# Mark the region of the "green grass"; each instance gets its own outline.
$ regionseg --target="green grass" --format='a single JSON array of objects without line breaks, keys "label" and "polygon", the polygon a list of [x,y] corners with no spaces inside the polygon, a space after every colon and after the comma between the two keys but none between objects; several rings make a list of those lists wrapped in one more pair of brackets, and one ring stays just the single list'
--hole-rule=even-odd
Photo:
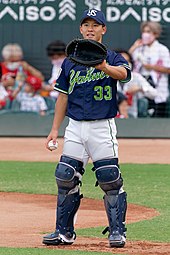
[{"label": "green grass", "polygon": [[[0,248],[0,255],[62,255],[60,254],[65,255],[106,255],[106,252],[93,252],[81,251],[77,251],[58,249],[57,248],[53,250],[52,249],[48,249],[32,248]],[[110,255],[113,253],[107,252],[108,255]],[[115,254],[118,255],[120,254]]]},{"label": "green grass", "polygon": [[33,193],[36,194],[56,194],[56,187],[54,174],[55,164],[53,163],[49,163],[43,162],[45,163],[19,162],[12,162],[14,161],[9,162],[1,161],[0,164],[0,175],[1,173],[0,182],[0,191],[15,192]]},{"label": "green grass", "polygon": [[[153,241],[170,242],[170,205],[169,201],[170,191],[169,185],[170,179],[170,165],[149,164],[151,165],[143,164],[122,164],[121,167],[122,174],[124,178],[125,189],[128,194],[128,203],[133,203],[154,208],[159,211],[160,215],[151,220],[147,220],[131,224],[128,225],[128,239],[133,240],[146,240]],[[56,163],[46,163],[38,162],[34,163],[30,162],[8,162],[0,161],[0,191],[33,193],[40,194],[56,194],[57,192],[54,174]],[[102,200],[103,194],[99,187],[94,187],[95,183],[95,177],[91,169],[93,165],[89,164],[83,177],[83,185],[81,190],[85,197],[88,197]],[[78,235],[91,236],[101,236],[100,233],[104,226],[99,227],[101,228],[80,229],[76,231]]]}]

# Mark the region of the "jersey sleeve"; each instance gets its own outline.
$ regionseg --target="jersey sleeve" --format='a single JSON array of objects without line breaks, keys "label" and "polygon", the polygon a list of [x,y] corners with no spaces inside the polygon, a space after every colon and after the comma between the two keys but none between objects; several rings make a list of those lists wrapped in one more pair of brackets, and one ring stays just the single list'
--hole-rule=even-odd
[{"label": "jersey sleeve", "polygon": [[131,79],[131,69],[128,63],[123,57],[120,53],[117,53],[112,64],[114,65],[112,66],[120,66],[124,67],[127,71],[127,75],[126,79],[122,80],[120,80],[120,82],[125,83],[130,81]]},{"label": "jersey sleeve", "polygon": [[62,93],[67,94],[68,94],[69,85],[67,76],[65,70],[66,70],[65,63],[66,63],[64,59],[64,62],[62,64],[60,71],[59,71],[57,79],[55,84],[54,89],[55,90]]}]

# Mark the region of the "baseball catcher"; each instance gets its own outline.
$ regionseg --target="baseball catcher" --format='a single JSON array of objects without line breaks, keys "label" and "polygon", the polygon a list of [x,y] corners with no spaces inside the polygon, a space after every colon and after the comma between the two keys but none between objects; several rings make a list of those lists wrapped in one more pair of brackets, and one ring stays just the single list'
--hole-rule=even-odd
[{"label": "baseball catcher", "polygon": [[104,191],[104,204],[108,219],[108,238],[110,247],[124,247],[126,240],[126,235],[125,220],[127,203],[126,200],[126,193],[123,189],[123,180],[118,161],[118,145],[116,137],[116,127],[114,118],[117,114],[117,81],[126,82],[130,80],[131,74],[129,66],[126,60],[119,54],[106,48],[102,43],[102,38],[106,31],[106,21],[103,12],[94,9],[84,11],[80,25],[80,29],[83,39],[75,39],[68,44],[66,50],[67,57],[64,61],[61,67],[61,72],[56,82],[54,89],[60,92],[57,100],[52,128],[47,138],[46,146],[49,150],[48,143],[51,141],[56,144],[60,126],[66,115],[69,117],[69,123],[65,131],[63,152],[55,172],[56,179],[58,190],[58,195],[55,232],[44,236],[43,243],[47,245],[62,245],[73,244],[76,238],[74,226],[74,218],[79,207],[82,196],[80,193],[80,186],[87,162],[91,157],[94,167],[94,171],[98,185]]}]

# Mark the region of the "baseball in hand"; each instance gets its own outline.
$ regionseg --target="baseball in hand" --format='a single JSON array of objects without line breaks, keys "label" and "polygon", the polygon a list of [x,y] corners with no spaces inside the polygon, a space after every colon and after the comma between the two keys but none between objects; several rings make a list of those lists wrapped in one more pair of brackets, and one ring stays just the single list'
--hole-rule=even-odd
[{"label": "baseball in hand", "polygon": [[53,140],[51,140],[50,142],[49,140],[48,147],[51,151],[57,149],[58,145],[58,142],[55,143],[57,144],[53,144]]}]

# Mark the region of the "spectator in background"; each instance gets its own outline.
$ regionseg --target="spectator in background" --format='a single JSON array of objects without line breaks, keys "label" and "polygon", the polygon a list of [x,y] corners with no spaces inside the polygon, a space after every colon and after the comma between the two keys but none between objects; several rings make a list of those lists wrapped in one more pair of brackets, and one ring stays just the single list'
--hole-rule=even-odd
[{"label": "spectator in background", "polygon": [[20,91],[20,87],[24,84],[24,81],[21,81],[21,85],[18,86],[18,81],[16,85],[16,76],[12,73],[7,73],[3,75],[1,81],[2,85],[6,91],[8,96],[8,98],[12,104],[13,99],[14,101],[15,95],[15,94],[19,92]]},{"label": "spectator in background", "polygon": [[37,93],[41,88],[42,84],[42,83],[41,79],[33,76],[29,76],[26,80],[24,86],[23,90],[22,91],[23,84],[21,83],[19,84],[15,94],[14,96],[19,103],[20,105],[20,109],[21,111],[36,112],[43,116],[46,112],[48,108],[47,107],[46,103],[43,97]]},{"label": "spectator in background", "polygon": [[118,111],[118,113],[116,117],[117,118],[128,118],[128,98],[122,93],[118,91],[117,94]]},{"label": "spectator in background", "polygon": [[42,81],[44,80],[42,73],[30,65],[25,61],[23,59],[23,53],[22,49],[20,45],[13,43],[15,44],[8,44],[3,47],[2,52],[3,61],[0,64],[2,75],[2,81],[3,85],[7,91],[10,101],[13,101],[15,94],[19,92],[16,89],[18,85],[18,81],[24,84],[25,79],[28,77],[32,77],[32,76],[36,77]]},{"label": "spectator in background", "polygon": [[8,94],[6,90],[2,84],[0,80],[0,110],[4,108],[6,105],[7,100],[8,96]]},{"label": "spectator in background", "polygon": [[52,66],[51,78],[49,80],[47,85],[43,86],[43,89],[50,92],[49,93],[50,97],[56,100],[58,96],[59,93],[56,91],[54,91],[54,86],[57,78],[60,73],[62,63],[65,58],[65,52],[66,46],[64,42],[60,40],[55,40],[48,44],[46,48],[46,51],[49,58],[51,60]]},{"label": "spectator in background", "polygon": [[136,40],[129,50],[134,60],[134,70],[137,72],[142,74],[149,81],[151,85],[157,89],[157,94],[154,100],[150,102],[150,108],[153,108],[153,117],[166,117],[166,103],[169,95],[168,82],[168,74],[170,71],[170,54],[168,48],[159,42],[158,39],[161,33],[161,27],[160,23],[147,21],[141,24],[141,39]]},{"label": "spectator in background", "polygon": [[[133,70],[133,61],[132,57],[128,51],[121,49],[119,49],[115,51],[119,53],[127,60],[127,61],[131,67],[132,71],[132,79],[128,83],[122,84],[120,81],[118,84],[118,91],[123,93],[127,96],[128,104],[129,104],[128,113],[129,117],[137,118],[138,117],[147,117],[148,115],[148,100],[146,99],[151,99],[153,100],[157,95],[157,90],[151,86],[149,82],[139,73],[138,73]],[[142,109],[139,108],[139,105],[141,105]]]},{"label": "spectator in background", "polygon": [[4,108],[6,104],[6,99],[7,101],[8,94],[1,81],[2,71],[1,66],[0,68],[0,110]]},{"label": "spectator in background", "polygon": [[44,80],[44,77],[41,72],[23,60],[23,52],[21,47],[19,44],[13,43],[15,44],[8,44],[3,47],[2,52],[3,61],[1,62],[2,74],[3,75],[9,73],[13,74],[14,78],[17,74],[19,66],[22,66],[23,70],[27,77],[28,76],[34,76],[41,79],[42,80]]}]

